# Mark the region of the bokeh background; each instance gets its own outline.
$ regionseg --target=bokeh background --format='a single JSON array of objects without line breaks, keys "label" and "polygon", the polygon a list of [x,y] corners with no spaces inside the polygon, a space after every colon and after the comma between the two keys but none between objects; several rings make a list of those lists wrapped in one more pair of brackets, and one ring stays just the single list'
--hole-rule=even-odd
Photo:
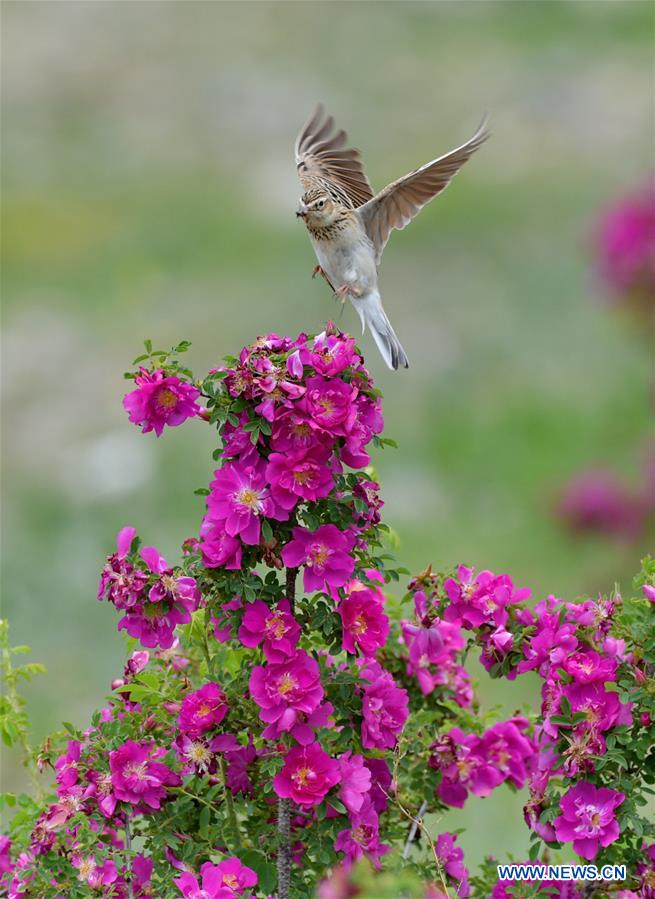
[{"label": "bokeh background", "polygon": [[[374,458],[400,558],[411,569],[464,562],[511,573],[518,584],[567,597],[628,584],[647,543],[572,536],[551,515],[555,494],[565,480],[591,464],[608,465],[634,483],[649,422],[650,354],[632,322],[600,302],[589,259],[590,235],[599,210],[647,175],[653,147],[652,6],[645,2],[490,2],[388,3],[3,2],[3,157],[4,441],[3,614],[11,620],[13,642],[30,643],[50,672],[27,691],[37,741],[65,718],[82,727],[122,667],[124,651],[112,609],[95,601],[97,574],[119,528],[128,522],[173,560],[182,539],[196,532],[203,503],[192,491],[208,482],[212,434],[197,421],[158,439],[140,435],[122,411],[123,375],[147,336],[164,348],[185,337],[194,343],[188,361],[200,373],[262,332],[315,331],[339,313],[325,284],[309,279],[315,259],[294,213],[298,192],[291,152],[296,131],[320,99],[363,151],[373,185],[378,187],[468,138],[485,110],[491,110],[494,136],[445,193],[387,247],[381,281],[387,308],[412,362],[409,372],[388,373],[368,336],[361,342],[385,396],[386,433],[401,446]],[[472,863],[487,853],[525,855],[527,833],[520,824],[521,798],[503,790],[443,823],[470,827],[463,844]],[[526,684],[505,690],[483,684],[484,707],[537,701]],[[23,783],[16,759],[5,758],[4,773],[11,789]],[[340,320],[344,329],[358,328],[350,306]]]}]

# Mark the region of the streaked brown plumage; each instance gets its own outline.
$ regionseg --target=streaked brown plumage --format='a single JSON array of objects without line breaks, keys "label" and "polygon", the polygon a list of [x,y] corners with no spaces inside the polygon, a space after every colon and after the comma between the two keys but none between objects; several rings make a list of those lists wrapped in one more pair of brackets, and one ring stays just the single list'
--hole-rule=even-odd
[{"label": "streaked brown plumage", "polygon": [[407,358],[382,307],[377,281],[378,268],[384,248],[393,229],[403,229],[428,202],[444,190],[461,167],[490,136],[484,119],[471,139],[451,152],[424,165],[392,183],[375,195],[365,173],[359,152],[346,146],[347,136],[345,130],[334,131],[334,121],[320,105],[297,137],[295,148],[296,165],[304,191],[297,214],[304,219],[319,262],[319,269],[343,300],[348,294],[364,326],[368,325],[385,360],[390,367],[408,366]]}]

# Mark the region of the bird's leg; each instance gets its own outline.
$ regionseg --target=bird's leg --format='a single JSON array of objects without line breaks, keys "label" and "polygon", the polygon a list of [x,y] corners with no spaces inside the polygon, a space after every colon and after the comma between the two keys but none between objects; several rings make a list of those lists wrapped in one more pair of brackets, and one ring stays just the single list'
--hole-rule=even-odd
[{"label": "bird's leg", "polygon": [[356,299],[362,295],[362,291],[354,286],[348,284],[344,284],[335,291],[335,297],[339,299],[343,305],[345,302],[348,295]]},{"label": "bird's leg", "polygon": [[314,268],[312,275],[313,280],[319,273],[324,279],[330,288],[330,289],[334,291],[334,288],[325,272],[320,265],[317,264]]}]

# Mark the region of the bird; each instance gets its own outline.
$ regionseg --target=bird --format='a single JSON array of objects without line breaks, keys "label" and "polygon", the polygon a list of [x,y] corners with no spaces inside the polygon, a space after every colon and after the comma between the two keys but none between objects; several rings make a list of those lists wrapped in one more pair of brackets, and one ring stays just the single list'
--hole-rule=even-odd
[{"label": "bird", "polygon": [[378,282],[379,267],[383,251],[393,229],[404,229],[426,204],[445,189],[459,170],[490,136],[486,115],[473,135],[466,143],[408,173],[375,194],[365,172],[359,151],[347,146],[347,132],[336,129],[333,117],[326,114],[323,104],[318,104],[314,113],[301,129],[295,143],[295,160],[303,191],[296,214],[305,224],[318,261],[311,276],[321,275],[342,303],[349,297],[361,321],[363,334],[367,325],[387,366],[393,370],[409,366],[408,358],[383,308]]}]

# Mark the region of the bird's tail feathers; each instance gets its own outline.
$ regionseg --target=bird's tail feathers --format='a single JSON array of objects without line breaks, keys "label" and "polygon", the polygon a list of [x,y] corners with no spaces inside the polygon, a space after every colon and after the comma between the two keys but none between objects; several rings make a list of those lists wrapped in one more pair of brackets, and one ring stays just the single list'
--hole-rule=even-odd
[{"label": "bird's tail feathers", "polygon": [[397,370],[399,366],[408,368],[409,364],[406,354],[396,335],[382,306],[380,295],[375,291],[353,301],[362,323],[362,334],[367,325],[385,362],[390,369]]}]

